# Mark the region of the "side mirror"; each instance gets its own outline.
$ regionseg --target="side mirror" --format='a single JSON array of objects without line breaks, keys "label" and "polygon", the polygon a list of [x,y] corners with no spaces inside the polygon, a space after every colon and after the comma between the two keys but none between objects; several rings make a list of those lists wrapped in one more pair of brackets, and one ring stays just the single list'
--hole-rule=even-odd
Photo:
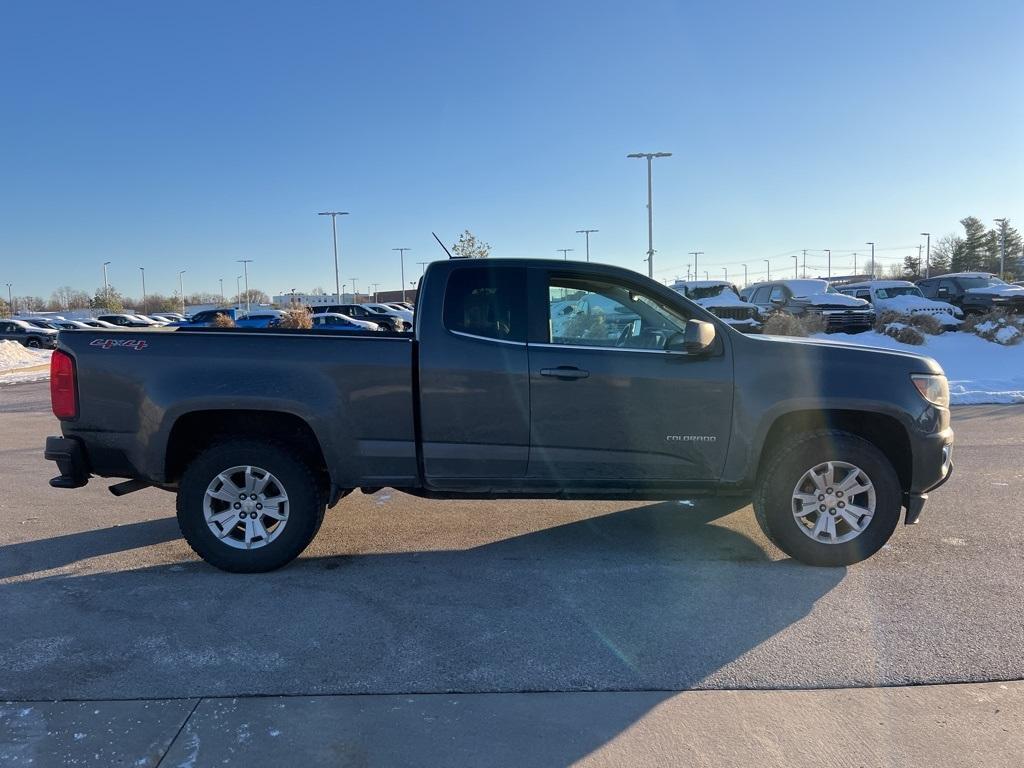
[{"label": "side mirror", "polygon": [[710,350],[714,343],[716,336],[715,326],[709,322],[694,319],[687,322],[684,332],[674,334],[666,344],[666,351],[685,354],[691,356],[699,356]]},{"label": "side mirror", "polygon": [[786,301],[784,298],[777,298],[769,300],[772,306],[779,307],[785,305]]}]

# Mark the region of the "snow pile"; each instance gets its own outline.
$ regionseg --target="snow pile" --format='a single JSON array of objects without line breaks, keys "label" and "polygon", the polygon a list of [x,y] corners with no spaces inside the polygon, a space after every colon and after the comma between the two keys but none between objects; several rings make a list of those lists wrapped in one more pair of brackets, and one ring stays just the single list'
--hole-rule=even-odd
[{"label": "snow pile", "polygon": [[901,343],[895,339],[875,332],[858,334],[816,334],[814,338],[828,341],[897,350],[931,357],[941,365],[949,380],[952,404],[957,405],[1000,403],[1024,403],[1024,344],[1005,346],[992,343],[972,334],[964,333],[949,333],[938,336],[926,336],[925,345],[915,346]]},{"label": "snow pile", "polygon": [[966,293],[976,294],[991,295],[1011,297],[1019,297],[1024,296],[1024,287],[1008,284],[1001,285],[997,284],[975,288],[966,289]]},{"label": "snow pile", "polygon": [[51,354],[50,350],[41,350],[29,349],[14,341],[5,340],[0,342],[0,384],[48,379],[49,369],[40,367],[48,364]]},{"label": "snow pile", "polygon": [[847,307],[865,309],[870,306],[868,302],[864,300],[838,293],[823,293],[795,297],[800,301],[808,303],[813,306],[824,306]]},{"label": "snow pile", "polygon": [[731,288],[726,287],[717,295],[712,297],[693,300],[699,305],[707,308],[720,307],[741,307],[750,308],[755,306],[743,300],[735,294]]}]

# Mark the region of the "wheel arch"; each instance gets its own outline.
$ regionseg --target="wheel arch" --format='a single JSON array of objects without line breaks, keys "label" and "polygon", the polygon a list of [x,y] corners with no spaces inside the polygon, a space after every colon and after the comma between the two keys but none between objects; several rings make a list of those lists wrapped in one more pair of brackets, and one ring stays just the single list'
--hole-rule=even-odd
[{"label": "wheel arch", "polygon": [[768,464],[774,452],[785,446],[786,442],[795,436],[809,432],[823,430],[839,430],[861,437],[882,451],[895,469],[901,488],[905,492],[910,489],[913,475],[913,456],[909,434],[903,424],[894,416],[877,412],[834,408],[821,409],[795,410],[779,415],[771,424],[762,443],[758,463],[759,471]]},{"label": "wheel arch", "polygon": [[330,473],[322,445],[308,422],[298,415],[284,411],[275,411],[240,409],[211,409],[190,411],[179,416],[174,422],[169,432],[164,460],[164,470],[166,481],[171,484],[177,483],[190,461],[208,446],[225,439],[242,437],[272,440],[285,445],[304,458],[322,483],[325,496],[330,490]]}]

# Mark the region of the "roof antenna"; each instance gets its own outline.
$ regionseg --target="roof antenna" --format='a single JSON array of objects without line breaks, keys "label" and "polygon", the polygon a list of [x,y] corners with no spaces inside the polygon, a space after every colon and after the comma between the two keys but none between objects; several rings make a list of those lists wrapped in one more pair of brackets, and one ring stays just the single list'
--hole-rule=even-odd
[{"label": "roof antenna", "polygon": [[436,234],[436,233],[432,232],[432,234],[438,243],[446,253],[450,260],[454,258],[448,249]]}]

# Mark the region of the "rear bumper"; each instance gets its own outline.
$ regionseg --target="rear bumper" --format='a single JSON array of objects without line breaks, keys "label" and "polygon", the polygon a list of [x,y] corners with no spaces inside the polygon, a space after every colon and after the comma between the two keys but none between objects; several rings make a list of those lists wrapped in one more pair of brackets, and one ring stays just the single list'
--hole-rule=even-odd
[{"label": "rear bumper", "polygon": [[86,485],[90,475],[86,455],[81,442],[73,438],[51,436],[46,438],[44,457],[48,460],[56,462],[60,475],[49,480],[51,486],[57,488],[77,488]]}]

